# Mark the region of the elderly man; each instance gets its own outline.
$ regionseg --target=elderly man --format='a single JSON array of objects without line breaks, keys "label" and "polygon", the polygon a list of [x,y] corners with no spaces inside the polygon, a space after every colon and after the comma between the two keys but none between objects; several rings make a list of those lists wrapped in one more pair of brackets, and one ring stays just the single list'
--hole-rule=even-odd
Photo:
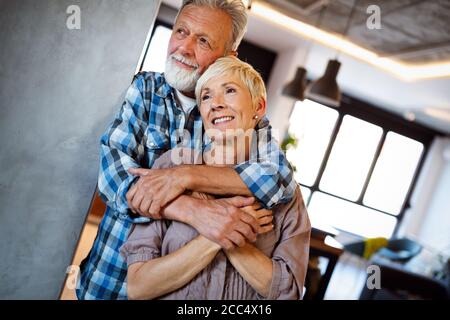
[{"label": "elderly man", "polygon": [[[282,153],[271,138],[267,119],[261,119],[257,130],[270,140],[258,143],[258,149],[265,149],[257,161],[243,163],[232,168],[223,168],[203,165],[181,166],[174,169],[149,170],[159,155],[181,143],[199,150],[203,149],[202,136],[202,120],[194,98],[195,84],[202,73],[219,57],[236,54],[236,50],[245,32],[247,20],[245,8],[240,0],[185,0],[178,14],[169,43],[165,73],[144,72],[137,75],[127,92],[123,105],[110,127],[101,138],[101,164],[98,183],[100,194],[108,205],[91,252],[81,265],[81,272],[77,295],[79,299],[126,299],[126,281],[127,267],[119,252],[133,224],[149,222],[152,218],[177,220],[191,225],[201,234],[225,248],[242,245],[247,241],[255,241],[260,230],[256,219],[239,208],[252,204],[256,200],[267,208],[292,200],[296,185],[293,180],[291,168]],[[200,200],[185,194],[187,190],[226,196],[215,200]]]}]

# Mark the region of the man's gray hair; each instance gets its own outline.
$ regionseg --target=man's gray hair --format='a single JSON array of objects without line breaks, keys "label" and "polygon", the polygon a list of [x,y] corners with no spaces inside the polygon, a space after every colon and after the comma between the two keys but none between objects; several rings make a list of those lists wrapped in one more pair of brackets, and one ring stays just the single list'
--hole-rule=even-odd
[{"label": "man's gray hair", "polygon": [[231,17],[232,21],[232,36],[231,43],[227,43],[226,50],[231,51],[236,51],[246,31],[247,27],[247,15],[245,6],[241,0],[183,0],[182,6],[178,12],[175,22],[183,9],[183,8],[189,5],[198,6],[204,6],[209,7],[214,9],[218,9],[223,11]]}]

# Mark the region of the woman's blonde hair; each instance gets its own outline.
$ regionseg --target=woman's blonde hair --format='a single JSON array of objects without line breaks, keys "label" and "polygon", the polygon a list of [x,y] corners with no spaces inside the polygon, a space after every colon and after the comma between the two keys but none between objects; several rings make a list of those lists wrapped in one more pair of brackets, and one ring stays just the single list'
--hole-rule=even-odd
[{"label": "woman's blonde hair", "polygon": [[197,82],[195,92],[198,106],[200,106],[201,90],[208,81],[213,78],[226,75],[236,76],[245,84],[249,91],[252,99],[253,107],[256,107],[261,100],[262,99],[266,100],[266,88],[261,76],[251,65],[240,60],[234,56],[228,56],[217,59],[213,64],[212,63],[202,75]]}]

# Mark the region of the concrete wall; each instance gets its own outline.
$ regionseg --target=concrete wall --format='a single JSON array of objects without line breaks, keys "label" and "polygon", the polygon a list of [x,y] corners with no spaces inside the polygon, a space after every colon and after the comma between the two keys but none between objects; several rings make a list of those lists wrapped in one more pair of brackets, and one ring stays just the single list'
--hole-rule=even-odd
[{"label": "concrete wall", "polygon": [[[0,165],[0,299],[54,299],[58,296],[95,188],[98,169],[99,137],[120,106],[121,95],[130,83],[150,28],[153,24],[160,2],[155,0],[98,0],[94,1],[58,0],[24,0],[18,1],[0,0],[0,134],[1,140]],[[66,22],[70,14],[66,13],[67,7],[74,4],[81,8],[81,29],[68,30]]]}]

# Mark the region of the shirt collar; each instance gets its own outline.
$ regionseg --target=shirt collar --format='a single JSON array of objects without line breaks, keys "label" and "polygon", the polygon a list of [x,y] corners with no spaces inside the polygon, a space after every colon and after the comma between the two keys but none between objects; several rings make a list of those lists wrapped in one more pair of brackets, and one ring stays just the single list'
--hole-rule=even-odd
[{"label": "shirt collar", "polygon": [[164,73],[163,73],[159,75],[161,76],[160,77],[156,77],[155,90],[155,94],[164,99],[168,97],[170,95],[172,95],[172,98],[174,98],[173,93],[173,89],[166,81],[164,75]]},{"label": "shirt collar", "polygon": [[269,126],[269,121],[267,117],[265,116],[260,119],[260,120],[257,124],[255,128],[257,130],[258,130],[265,127]]}]

